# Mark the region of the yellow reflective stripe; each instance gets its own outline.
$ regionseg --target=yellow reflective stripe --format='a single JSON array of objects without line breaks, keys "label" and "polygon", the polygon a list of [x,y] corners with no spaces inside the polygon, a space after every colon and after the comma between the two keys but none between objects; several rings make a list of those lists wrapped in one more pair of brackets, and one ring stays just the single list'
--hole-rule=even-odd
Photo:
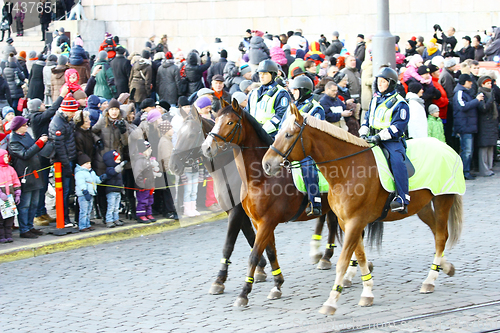
[{"label": "yellow reflective stripe", "polygon": [[341,293],[343,289],[343,287],[339,285],[334,285],[332,289],[333,291],[337,291],[337,292]]},{"label": "yellow reflective stripe", "polygon": [[370,273],[366,275],[362,275],[361,277],[362,281],[367,281],[371,279],[372,279],[372,277],[371,273]]},{"label": "yellow reflective stripe", "polygon": [[440,265],[432,264],[431,269],[432,270],[434,270],[438,272],[443,269],[441,267]]},{"label": "yellow reflective stripe", "polygon": [[272,275],[275,276],[281,274],[281,269],[279,268],[277,269],[273,271],[272,270]]},{"label": "yellow reflective stripe", "polygon": [[337,246],[333,243],[328,243],[330,244],[326,244],[326,249],[333,249]]},{"label": "yellow reflective stripe", "polygon": [[254,280],[254,278],[252,277],[247,276],[245,280],[245,282],[252,284],[253,284]]},{"label": "yellow reflective stripe", "polygon": [[321,237],[323,236],[319,235],[314,234],[313,236],[312,234],[312,240],[320,240],[323,238]]},{"label": "yellow reflective stripe", "polygon": [[223,258],[220,260],[221,265],[222,264],[230,265],[231,263],[232,262],[227,259]]}]

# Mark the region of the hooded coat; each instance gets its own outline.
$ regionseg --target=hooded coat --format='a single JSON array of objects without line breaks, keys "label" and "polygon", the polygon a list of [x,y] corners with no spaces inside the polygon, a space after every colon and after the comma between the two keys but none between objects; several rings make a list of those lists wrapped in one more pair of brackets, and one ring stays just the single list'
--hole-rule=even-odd
[{"label": "hooded coat", "polygon": [[159,96],[160,100],[166,100],[169,104],[173,105],[177,105],[179,95],[180,77],[180,69],[176,66],[172,60],[167,59],[163,61],[157,73],[157,92]]},{"label": "hooded coat", "polygon": [[475,98],[470,95],[468,90],[462,84],[457,84],[454,90],[453,102],[454,124],[454,129],[456,133],[463,134],[470,134],[477,133],[477,123],[478,119],[477,114],[477,109],[479,105],[479,100]]},{"label": "hooded coat", "polygon": [[132,67],[129,79],[129,88],[131,92],[135,88],[134,102],[140,103],[151,95],[152,83],[152,67],[150,59],[141,58],[139,61],[135,62]]},{"label": "hooded coat", "polygon": [[9,153],[6,151],[8,150],[0,149],[0,178],[2,181],[0,185],[0,190],[6,194],[10,194],[14,195],[14,191],[18,191],[19,195],[21,190],[21,184],[15,169],[4,161],[4,156]]},{"label": "hooded coat", "polygon": [[87,190],[91,196],[96,196],[97,192],[97,184],[101,183],[100,177],[96,175],[95,171],[84,168],[79,165],[77,165],[75,169],[75,194],[78,196],[83,196],[83,190]]},{"label": "hooded coat", "polygon": [[115,167],[119,164],[114,161],[113,151],[107,151],[103,156],[103,160],[106,167],[106,174],[108,175],[108,179],[104,183],[112,186],[105,186],[105,193],[117,192],[120,193],[123,186],[124,186],[122,174],[115,171]]},{"label": "hooded coat", "polygon": [[45,61],[37,60],[33,65],[30,73],[29,82],[28,94],[27,95],[28,99],[32,99],[37,98],[44,100],[44,91],[43,70],[45,65]]},{"label": "hooded coat", "polygon": [[261,61],[268,59],[270,59],[270,52],[268,48],[264,42],[264,38],[257,36],[253,36],[250,41],[250,49],[248,54],[249,58],[249,63],[254,65],[258,65]]},{"label": "hooded coat", "polygon": [[12,99],[17,100],[22,97],[24,97],[24,93],[21,87],[24,83],[25,79],[24,73],[20,69],[18,65],[15,61],[10,61],[6,66],[3,71],[3,75],[8,84],[11,96]]},{"label": "hooded coat", "polygon": [[424,103],[423,99],[416,94],[411,92],[407,92],[406,99],[408,100],[409,110],[408,133],[410,138],[423,138],[428,136],[427,121],[426,112],[424,107]]},{"label": "hooded coat", "polygon": [[36,170],[41,169],[41,165],[38,154],[45,144],[41,140],[35,141],[28,132],[22,135],[15,132],[10,133],[10,139],[8,147],[12,160],[12,164],[19,178],[22,177],[21,188],[22,192],[35,191],[43,188],[43,183],[42,178],[33,176],[32,172]]},{"label": "hooded coat", "polygon": [[500,28],[496,27],[495,32],[490,45],[487,47],[484,53],[485,55],[486,61],[493,61],[495,56],[500,56]]},{"label": "hooded coat", "polygon": [[207,57],[207,61],[204,65],[200,65],[200,60],[199,56],[197,52],[190,52],[187,57],[187,63],[185,69],[186,78],[187,78],[189,82],[188,87],[188,96],[189,96],[196,92],[204,87],[202,80],[203,74],[211,65],[211,61],[210,57]]},{"label": "hooded coat", "polygon": [[65,71],[70,68],[66,65],[58,65],[54,68],[52,68],[51,85],[51,89],[52,99],[53,101],[57,99],[57,98],[60,94],[62,86],[65,84]]},{"label": "hooded coat", "polygon": [[100,98],[98,96],[94,95],[90,95],[87,102],[87,106],[86,110],[89,111],[89,115],[91,122],[91,127],[93,127],[97,122],[102,113],[99,107],[100,102]]},{"label": "hooded coat", "polygon": [[117,91],[118,96],[123,93],[129,93],[129,79],[132,67],[131,62],[122,54],[117,53],[117,54],[111,63],[111,67],[115,78],[115,83]]},{"label": "hooded coat", "polygon": [[100,97],[102,97],[108,100],[112,99],[116,93],[116,88],[114,80],[114,75],[111,67],[108,62],[104,60],[105,61],[96,61],[92,69],[92,70],[97,66],[102,66],[102,70],[95,76],[96,82],[94,89],[94,94]]},{"label": "hooded coat", "polygon": [[485,147],[496,146],[499,133],[499,120],[497,107],[498,103],[495,99],[492,89],[488,89],[481,86],[484,81],[487,77],[483,76],[478,80],[479,92],[484,94],[484,100],[479,103],[478,108],[478,126],[477,143],[478,147]]}]

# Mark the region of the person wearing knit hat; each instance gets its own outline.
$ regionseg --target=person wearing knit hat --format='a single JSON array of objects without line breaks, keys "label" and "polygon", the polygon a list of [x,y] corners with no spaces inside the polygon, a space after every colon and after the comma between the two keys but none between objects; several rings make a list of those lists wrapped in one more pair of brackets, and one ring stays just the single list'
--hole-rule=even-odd
[{"label": "person wearing knit hat", "polygon": [[151,58],[151,54],[149,50],[143,50],[141,56],[143,56],[141,57],[145,59],[149,59]]},{"label": "person wearing knit hat", "polygon": [[425,74],[430,74],[430,71],[428,67],[424,65],[421,66],[417,69],[417,73],[421,76],[423,76]]},{"label": "person wearing knit hat", "polygon": [[180,107],[189,106],[190,104],[188,98],[185,96],[180,96],[177,103],[178,107]]},{"label": "person wearing knit hat", "polygon": [[21,116],[15,116],[10,123],[10,129],[12,132],[16,132],[19,128],[28,123],[29,120],[28,119]]},{"label": "person wearing knit hat", "polygon": [[421,83],[417,82],[411,82],[408,87],[408,92],[410,92],[419,95],[420,98],[422,94],[420,93],[423,93],[423,87]]},{"label": "person wearing knit hat", "polygon": [[78,155],[77,162],[80,166],[82,166],[86,163],[92,162],[89,156],[83,153],[83,154]]},{"label": "person wearing knit hat", "polygon": [[168,60],[172,59],[173,61],[174,57],[172,53],[172,52],[169,51],[165,53],[165,58]]},{"label": "person wearing knit hat", "polygon": [[252,73],[251,67],[247,64],[242,64],[244,65],[240,66],[240,74],[244,79],[249,80],[251,79]]},{"label": "person wearing knit hat", "polygon": [[23,49],[23,51],[20,51],[18,56],[24,59],[25,61],[26,59],[26,53]]},{"label": "person wearing knit hat", "polygon": [[[162,120],[159,124],[158,129],[159,127],[160,133],[162,136],[166,134],[173,128],[171,122],[167,120]],[[161,147],[159,147],[159,151],[161,151]],[[168,165],[168,161],[167,159],[167,163]]]},{"label": "person wearing knit hat", "polygon": [[214,93],[214,90],[207,88],[201,88],[197,93],[197,97],[199,98],[206,95],[207,96],[211,99],[213,98],[212,94]]},{"label": "person wearing knit hat", "polygon": [[11,121],[14,116],[15,116],[15,112],[13,108],[9,106],[4,106],[2,110],[2,118],[7,121]]},{"label": "person wearing knit hat", "polygon": [[158,103],[158,104],[161,108],[165,110],[165,112],[169,112],[171,107],[170,103],[169,103],[165,100],[160,100]]},{"label": "person wearing knit hat", "polygon": [[443,123],[440,117],[440,110],[438,106],[434,104],[430,104],[428,108],[428,112],[429,114],[427,118],[427,125],[428,137],[433,137],[439,140],[444,143],[446,143],[444,132],[444,128]]},{"label": "person wearing knit hat", "polygon": [[78,110],[79,104],[73,96],[73,94],[69,93],[65,96],[65,97],[61,103],[60,107],[63,112],[65,113],[68,118],[72,119],[74,115],[74,113]]},{"label": "person wearing knit hat", "polygon": [[152,123],[156,122],[157,120],[161,120],[161,114],[159,110],[155,109],[149,111],[147,117],[147,122],[151,124]]},{"label": "person wearing knit hat", "polygon": [[41,106],[43,103],[40,99],[36,98],[28,101],[27,104],[28,111],[31,113],[39,111]]},{"label": "person wearing knit hat", "polygon": [[250,80],[244,80],[240,82],[239,87],[240,91],[245,92],[243,93],[248,93],[247,89],[251,86],[253,82]]},{"label": "person wearing knit hat", "polygon": [[248,95],[242,92],[235,92],[231,97],[232,100],[236,100],[241,108],[244,109],[246,106],[248,102]]},{"label": "person wearing knit hat", "polygon": [[[465,86],[467,82],[471,82],[472,83],[473,81],[469,74],[461,74],[459,77],[458,82],[460,85]],[[470,88],[469,86],[468,89]]]},{"label": "person wearing knit hat", "polygon": [[196,100],[196,105],[199,110],[199,114],[203,117],[208,119],[212,119],[210,114],[212,109],[212,102],[207,96],[203,96]]},{"label": "person wearing knit hat", "polygon": [[119,110],[120,106],[120,102],[114,98],[110,100],[108,104],[108,109],[114,108],[118,108]]}]

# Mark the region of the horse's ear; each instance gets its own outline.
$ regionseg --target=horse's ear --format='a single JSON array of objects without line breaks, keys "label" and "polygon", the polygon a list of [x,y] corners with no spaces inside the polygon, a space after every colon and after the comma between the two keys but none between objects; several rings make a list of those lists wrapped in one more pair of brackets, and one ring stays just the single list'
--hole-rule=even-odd
[{"label": "horse's ear", "polygon": [[290,108],[291,114],[295,116],[298,121],[302,121],[302,116],[294,103],[291,103]]},{"label": "horse's ear", "polygon": [[221,109],[222,109],[228,106],[229,105],[227,101],[223,98],[222,97],[220,101],[221,103]]},{"label": "horse's ear", "polygon": [[192,115],[194,120],[198,120],[200,116],[199,115],[197,108],[193,105],[191,105],[191,113]]},{"label": "horse's ear", "polygon": [[183,107],[179,107],[179,111],[180,115],[184,118],[182,119],[186,119],[188,116],[188,114],[184,111]]},{"label": "horse's ear", "polygon": [[232,106],[233,110],[237,112],[237,113],[241,115],[242,111],[242,110],[238,102],[234,97],[232,101]]}]

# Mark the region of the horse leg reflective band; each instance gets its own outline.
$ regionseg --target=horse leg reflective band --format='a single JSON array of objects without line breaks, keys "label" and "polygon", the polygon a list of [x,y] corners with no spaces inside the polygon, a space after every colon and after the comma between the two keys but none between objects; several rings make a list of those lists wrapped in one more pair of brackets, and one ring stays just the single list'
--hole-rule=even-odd
[{"label": "horse leg reflective band", "polygon": [[230,265],[231,263],[231,261],[227,259],[223,258],[222,258],[220,262],[221,264]]},{"label": "horse leg reflective band", "polygon": [[343,289],[343,287],[339,285],[334,285],[332,289],[333,291],[337,291],[337,292],[341,293]]},{"label": "horse leg reflective band", "polygon": [[322,236],[320,235],[313,234],[312,236],[312,240],[321,240],[322,238]]},{"label": "horse leg reflective band", "polygon": [[370,272],[369,274],[363,275],[361,277],[362,281],[367,281],[373,278],[372,277],[371,273]]},{"label": "horse leg reflective band", "polygon": [[245,280],[245,282],[252,284],[253,284],[254,280],[254,278],[252,277],[247,276]]},{"label": "horse leg reflective band", "polygon": [[329,243],[331,244],[326,244],[326,249],[333,249],[337,246],[333,243]]},{"label": "horse leg reflective band", "polygon": [[272,270],[272,275],[275,276],[281,274],[281,269],[279,268],[277,269],[273,271]]},{"label": "horse leg reflective band", "polygon": [[441,271],[442,269],[441,265],[432,264],[431,269],[432,270],[436,271],[437,272]]},{"label": "horse leg reflective band", "polygon": [[357,267],[358,265],[358,261],[356,260],[351,260],[350,262],[350,266]]}]

